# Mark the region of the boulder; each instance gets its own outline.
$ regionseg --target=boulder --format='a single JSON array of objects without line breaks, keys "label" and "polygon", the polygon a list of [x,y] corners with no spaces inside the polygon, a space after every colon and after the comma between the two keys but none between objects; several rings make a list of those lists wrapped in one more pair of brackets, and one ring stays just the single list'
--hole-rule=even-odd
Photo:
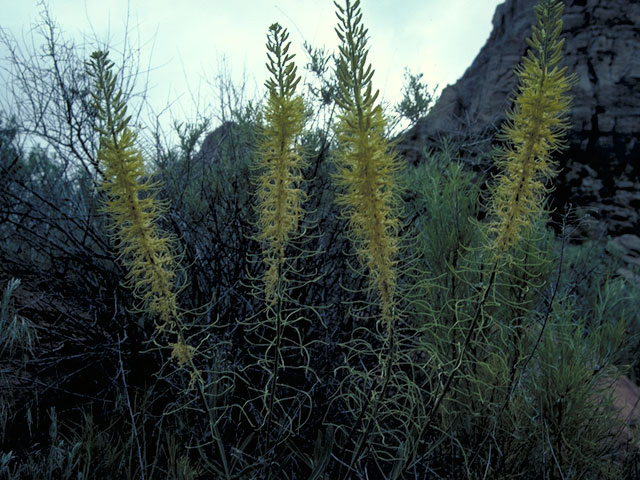
[{"label": "boulder", "polygon": [[228,144],[236,144],[240,143],[239,134],[240,134],[238,125],[232,121],[226,121],[214,130],[208,133],[205,137],[198,152],[193,156],[196,163],[203,162],[207,164],[216,163],[220,161]]}]

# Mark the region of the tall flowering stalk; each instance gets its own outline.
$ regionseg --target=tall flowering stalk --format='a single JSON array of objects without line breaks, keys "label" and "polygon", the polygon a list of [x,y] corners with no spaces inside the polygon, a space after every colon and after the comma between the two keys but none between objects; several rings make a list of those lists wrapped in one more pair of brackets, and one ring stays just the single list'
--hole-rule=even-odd
[{"label": "tall flowering stalk", "polygon": [[302,98],[294,93],[300,80],[293,59],[294,55],[289,53],[290,45],[288,32],[277,23],[269,28],[267,47],[267,67],[272,76],[266,81],[269,97],[264,113],[266,123],[261,148],[261,159],[258,167],[262,170],[258,188],[259,238],[265,243],[264,258],[267,268],[264,275],[265,295],[268,303],[276,302],[285,281],[283,267],[285,260],[285,248],[296,231],[303,214],[302,203],[304,199],[304,192],[300,189],[302,160],[296,141],[304,126],[304,106]]},{"label": "tall flowering stalk", "polygon": [[[515,72],[520,82],[514,99],[514,107],[509,111],[500,136],[505,144],[496,161],[500,171],[495,181],[489,208],[492,214],[489,224],[489,241],[486,246],[490,254],[491,267],[479,271],[483,277],[482,288],[473,295],[472,311],[465,315],[463,305],[456,300],[454,315],[457,324],[463,318],[468,325],[462,342],[456,345],[457,352],[453,368],[446,377],[419,436],[423,437],[431,426],[433,420],[458,379],[472,372],[470,385],[480,393],[487,389],[487,383],[479,378],[477,372],[486,367],[492,379],[501,371],[507,372],[507,384],[516,385],[519,372],[519,353],[505,364],[506,370],[499,366],[506,348],[499,346],[514,345],[514,352],[519,352],[520,326],[532,308],[530,292],[540,288],[546,261],[542,251],[524,241],[542,211],[545,194],[549,191],[545,184],[555,173],[551,155],[562,148],[565,133],[568,128],[567,113],[571,99],[566,94],[574,81],[574,76],[567,76],[566,69],[561,67],[563,41],[559,38],[562,28],[563,3],[557,0],[540,0],[534,9],[536,18],[531,37],[527,41],[530,48]],[[517,258],[510,253],[515,246],[522,254]],[[510,316],[499,318],[494,315],[510,311]],[[417,457],[418,447],[417,443],[411,455]],[[484,357],[477,352],[491,352]],[[492,331],[491,336],[484,336],[486,331]]]},{"label": "tall flowering stalk", "polygon": [[528,227],[541,210],[547,188],[544,183],[556,174],[550,155],[563,147],[564,136],[568,128],[567,115],[571,100],[566,94],[574,81],[574,76],[566,76],[566,67],[559,68],[564,40],[558,38],[562,29],[563,2],[556,0],[541,0],[535,8],[536,23],[531,37],[527,39],[530,48],[515,72],[519,80],[513,108],[508,114],[508,119],[503,127],[501,138],[506,143],[496,162],[501,171],[496,182],[491,207],[495,219],[491,226],[493,233],[493,247],[498,255],[517,244],[524,229]]},{"label": "tall flowering stalk", "polygon": [[336,133],[339,144],[337,182],[344,190],[337,200],[345,209],[358,255],[368,270],[371,279],[370,286],[379,293],[382,317],[388,328],[391,327],[397,278],[395,257],[398,250],[397,228],[399,223],[394,210],[396,199],[396,174],[400,168],[385,136],[386,121],[381,108],[376,102],[379,91],[373,92],[372,79],[374,71],[367,61],[367,29],[363,26],[359,0],[353,2],[346,0],[344,8],[336,3],[338,22],[336,32],[341,42],[339,62],[337,67],[338,91],[336,101],[340,109]]},{"label": "tall flowering stalk", "polygon": [[277,446],[292,434],[291,426],[295,419],[294,406],[298,394],[284,380],[296,361],[290,356],[293,350],[304,352],[304,347],[292,341],[286,332],[296,328],[289,301],[287,272],[291,271],[287,264],[287,248],[298,235],[298,226],[304,214],[303,207],[305,196],[301,188],[303,160],[297,143],[304,127],[305,113],[302,97],[296,94],[296,88],[300,81],[290,48],[289,35],[286,29],[276,23],[270,26],[267,36],[267,66],[270,76],[266,83],[268,97],[264,112],[265,125],[263,130],[257,167],[260,172],[257,191],[258,237],[263,246],[263,257],[266,267],[263,278],[266,307],[265,317],[252,326],[259,339],[256,344],[258,366],[268,374],[263,393],[265,418],[262,428],[265,436],[264,451],[269,460],[265,465],[264,477],[269,478],[274,465]]},{"label": "tall flowering stalk", "polygon": [[[117,90],[113,64],[108,58],[107,52],[97,51],[92,54],[88,66],[88,72],[94,78],[93,104],[101,125],[97,127],[100,137],[98,160],[104,168],[105,177],[103,187],[108,196],[105,210],[110,214],[112,222],[111,228],[119,256],[128,268],[127,281],[135,296],[140,302],[140,308],[158,319],[157,328],[174,330],[179,316],[175,288],[175,263],[171,248],[172,238],[161,232],[157,225],[160,212],[158,204],[150,190],[152,186],[144,179],[145,175],[142,155],[135,145],[137,134],[128,126],[130,119],[121,91]],[[186,345],[178,333],[179,340],[173,347],[172,355],[181,365],[189,361],[193,348]]]}]

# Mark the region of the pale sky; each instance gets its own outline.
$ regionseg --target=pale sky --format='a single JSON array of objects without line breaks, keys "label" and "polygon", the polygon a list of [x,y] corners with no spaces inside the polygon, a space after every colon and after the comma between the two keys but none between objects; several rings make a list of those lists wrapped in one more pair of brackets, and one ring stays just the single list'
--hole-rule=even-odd
[{"label": "pale sky", "polygon": [[[108,34],[116,50],[121,43],[128,10],[131,30],[143,48],[143,54],[153,68],[150,79],[152,105],[159,112],[168,101],[174,102],[173,115],[177,118],[194,115],[193,96],[199,93],[201,106],[215,100],[206,98],[225,57],[235,79],[246,73],[249,89],[260,95],[264,91],[263,83],[267,75],[265,64],[265,43],[268,26],[277,21],[289,30],[300,74],[307,60],[302,48],[304,40],[317,47],[335,48],[337,44],[335,8],[330,0],[48,0],[50,12],[67,36],[79,39],[86,35],[105,39]],[[488,38],[495,8],[503,0],[362,0],[363,21],[369,30],[370,60],[375,69],[374,84],[386,102],[394,103],[400,100],[404,68],[408,67],[413,73],[423,73],[425,81],[431,86],[439,85],[440,89],[457,80],[471,63]],[[18,38],[27,38],[40,10],[37,0],[0,0],[1,26]],[[5,62],[6,51],[0,47],[0,62]]]}]

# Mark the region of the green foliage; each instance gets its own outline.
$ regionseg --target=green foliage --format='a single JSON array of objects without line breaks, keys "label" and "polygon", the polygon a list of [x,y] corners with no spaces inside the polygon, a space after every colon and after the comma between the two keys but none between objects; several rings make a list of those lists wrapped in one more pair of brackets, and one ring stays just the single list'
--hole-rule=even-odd
[{"label": "green foliage", "polygon": [[559,283],[562,287],[562,293],[571,303],[574,316],[580,319],[586,335],[608,325],[619,325],[622,321],[625,341],[616,348],[612,347],[608,349],[609,362],[621,366],[625,372],[630,368],[629,375],[636,380],[640,371],[640,363],[638,355],[640,347],[640,337],[638,333],[640,325],[640,304],[639,285],[622,277],[617,273],[621,266],[621,261],[615,254],[611,254],[611,248],[592,241],[588,241],[578,245],[569,246],[565,254],[565,263]]},{"label": "green foliage", "polygon": [[413,125],[426,116],[433,105],[435,90],[430,92],[427,84],[422,81],[423,73],[413,74],[406,68],[404,75],[404,83],[402,91],[403,98],[397,105],[395,109],[398,114],[408,120]]},{"label": "green foliage", "polygon": [[479,246],[477,218],[480,212],[480,181],[464,168],[461,162],[453,159],[450,147],[445,144],[440,152],[430,152],[424,163],[407,172],[405,182],[409,195],[405,200],[407,217],[412,218],[422,271],[429,271],[433,278],[448,281],[456,280],[450,274],[452,269],[457,269],[467,249]]},{"label": "green foliage", "polygon": [[616,353],[620,351],[624,337],[625,320],[612,320],[586,332],[585,327],[588,319],[576,317],[570,299],[562,299],[562,303],[556,304],[543,332],[531,331],[531,342],[540,341],[527,373],[522,382],[522,388],[515,393],[509,413],[511,422],[507,424],[513,435],[509,442],[509,457],[504,459],[506,469],[514,471],[527,465],[532,477],[543,478],[620,478],[621,452],[619,445],[623,442],[619,437],[623,428],[622,419],[613,414],[612,393],[608,388],[619,374],[616,370]]},{"label": "green foliage", "polygon": [[4,439],[6,434],[5,429],[10,417],[16,414],[16,407],[20,400],[11,387],[15,383],[23,381],[23,374],[27,361],[34,353],[37,337],[33,323],[17,313],[14,304],[13,297],[21,282],[16,279],[11,279],[7,283],[0,301],[0,356],[2,363],[0,370],[0,438]]},{"label": "green foliage", "polygon": [[15,358],[19,351],[31,351],[36,340],[31,322],[22,316],[17,314],[13,305],[12,297],[20,285],[19,279],[11,279],[6,286],[0,304],[0,356],[5,359],[10,358]]},{"label": "green foliage", "polygon": [[312,74],[313,78],[307,82],[308,89],[312,97],[316,100],[317,106],[315,110],[319,116],[325,108],[333,104],[337,87],[335,79],[330,73],[331,69],[329,65],[330,60],[336,60],[326,48],[315,48],[306,41],[304,47],[309,60],[305,67],[306,70]]},{"label": "green foliage", "polygon": [[[430,389],[425,401],[432,406],[423,426],[423,435],[443,435],[453,441],[423,446],[427,450],[418,459],[433,457],[432,466],[439,466],[439,457],[456,458],[456,475],[465,476],[475,471],[477,459],[500,443],[503,438],[495,433],[500,427],[500,418],[518,381],[526,351],[524,341],[527,326],[539,315],[536,304],[544,290],[550,269],[547,256],[549,237],[540,226],[530,238],[523,239],[514,258],[520,260],[502,268],[499,276],[486,270],[493,256],[484,248],[485,228],[478,220],[479,181],[450,158],[451,154],[446,150],[429,156],[430,164],[419,169],[424,176],[417,174],[409,185],[412,207],[424,222],[419,224],[416,240],[420,260],[412,273],[414,287],[411,292],[411,303],[417,328],[421,335],[419,345],[422,356],[430,361],[433,370]],[[488,431],[494,435],[489,442]]]}]

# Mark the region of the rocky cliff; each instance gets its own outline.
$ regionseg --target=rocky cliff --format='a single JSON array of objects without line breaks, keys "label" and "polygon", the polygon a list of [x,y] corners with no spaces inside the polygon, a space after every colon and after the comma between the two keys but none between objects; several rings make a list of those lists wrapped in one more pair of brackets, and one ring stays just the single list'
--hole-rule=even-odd
[{"label": "rocky cliff", "polygon": [[[598,219],[596,225],[599,230],[615,235],[640,234],[640,0],[566,0],[564,18],[565,57],[564,64],[580,78],[572,91],[574,100],[570,118],[573,128],[569,135],[569,149],[558,158],[562,172],[556,182],[555,205],[558,209],[569,202]],[[517,82],[513,71],[527,48],[525,40],[534,21],[533,0],[507,0],[496,8],[491,36],[474,61],[457,83],[444,89],[439,100],[428,117],[420,121],[400,146],[401,152],[411,161],[419,161],[422,148],[437,140],[440,135],[452,135],[468,145],[478,145],[492,136],[505,118],[504,113]]]}]

